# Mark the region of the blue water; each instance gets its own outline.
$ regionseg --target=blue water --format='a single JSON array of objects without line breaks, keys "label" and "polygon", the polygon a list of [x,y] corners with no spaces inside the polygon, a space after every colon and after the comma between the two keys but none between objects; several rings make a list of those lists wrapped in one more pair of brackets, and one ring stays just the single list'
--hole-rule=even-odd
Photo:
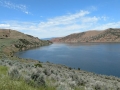
[{"label": "blue water", "polygon": [[57,64],[61,64],[74,68],[80,68],[80,69],[88,71],[93,72],[100,74],[111,75],[120,77],[120,43],[82,43],[70,44],[66,44],[62,43],[64,44],[53,44],[48,46],[44,46],[39,48],[29,50],[16,53],[17,56],[24,58],[29,58],[37,60],[44,62],[48,61]]}]

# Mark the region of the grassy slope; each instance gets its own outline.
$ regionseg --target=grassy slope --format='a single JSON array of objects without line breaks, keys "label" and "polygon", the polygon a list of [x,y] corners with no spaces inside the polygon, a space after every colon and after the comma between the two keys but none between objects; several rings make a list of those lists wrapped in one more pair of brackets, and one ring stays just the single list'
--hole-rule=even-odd
[{"label": "grassy slope", "polygon": [[[16,42],[16,39],[0,39],[0,59],[3,55],[5,51],[5,55],[6,54],[9,54],[12,50],[12,48],[8,48],[6,47],[11,47],[9,46]],[[15,48],[14,50],[16,50]],[[7,50],[5,50],[5,49],[6,49]]]},{"label": "grassy slope", "polygon": [[12,44],[17,40],[15,39],[0,39],[0,50],[6,46],[10,46]]},{"label": "grassy slope", "polygon": [[24,50],[37,47],[47,45],[49,45],[49,41],[45,41],[39,40],[41,41],[35,42],[33,40],[33,42],[29,40],[19,39],[11,38],[8,38],[4,39],[0,39],[0,54],[3,53],[7,55],[8,56],[13,56],[14,52],[16,52],[24,49]]},{"label": "grassy slope", "polygon": [[[54,83],[52,82],[57,83],[53,81],[51,81],[48,79],[46,84],[48,85],[45,87],[39,86],[41,87],[35,87],[27,84],[23,79],[15,80],[10,78],[10,76],[8,76],[8,74],[9,68],[5,66],[0,65],[0,90],[57,90],[55,86],[52,86],[51,82]],[[75,87],[74,90],[84,90],[84,87]],[[58,89],[59,90],[64,90],[64,88],[60,87],[62,88]]]},{"label": "grassy slope", "polygon": [[36,88],[31,86],[27,84],[22,80],[16,81],[18,80],[11,80],[7,73],[8,68],[4,66],[0,66],[0,90],[55,90],[55,87],[50,86],[46,87],[42,87]]}]

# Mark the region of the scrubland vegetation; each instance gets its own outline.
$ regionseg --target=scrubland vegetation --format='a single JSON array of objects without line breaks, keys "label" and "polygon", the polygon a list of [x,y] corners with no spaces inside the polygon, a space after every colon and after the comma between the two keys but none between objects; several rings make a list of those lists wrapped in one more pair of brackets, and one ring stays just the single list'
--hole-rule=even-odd
[{"label": "scrubland vegetation", "polygon": [[0,90],[120,90],[120,78],[119,78],[112,76],[99,75],[92,73],[80,70],[76,70],[65,66],[63,65],[58,65],[50,63],[31,62],[27,63],[18,61],[17,60],[1,59],[0,62]]}]

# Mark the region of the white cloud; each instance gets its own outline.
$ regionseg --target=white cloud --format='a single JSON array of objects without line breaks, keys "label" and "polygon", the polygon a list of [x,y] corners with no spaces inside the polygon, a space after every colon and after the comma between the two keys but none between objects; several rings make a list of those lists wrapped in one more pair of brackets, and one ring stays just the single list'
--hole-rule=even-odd
[{"label": "white cloud", "polygon": [[93,28],[95,30],[102,30],[110,28],[120,28],[120,21],[116,22],[114,22],[103,24],[102,24]]},{"label": "white cloud", "polygon": [[[85,11],[81,10],[80,12],[73,14],[68,14],[63,16],[59,16],[54,18],[48,19],[47,21],[41,22],[27,22],[11,21],[5,21],[5,22],[0,24],[0,28],[8,28],[21,31],[22,32],[36,36],[40,38],[55,37],[59,37],[68,35],[68,34],[80,32],[90,30],[98,30],[98,29],[100,30],[110,28],[116,28],[120,27],[120,22],[116,22],[106,23],[104,22],[106,19],[106,22],[108,17],[102,16],[98,17],[96,16],[92,16],[88,15],[91,13],[89,11]],[[106,24],[102,24],[103,22]]]},{"label": "white cloud", "polygon": [[0,24],[0,28],[9,28],[11,26],[8,24]]},{"label": "white cloud", "polygon": [[94,22],[94,23],[98,21],[100,18],[95,16],[93,17],[86,17],[82,18],[82,22],[87,23]]},{"label": "white cloud", "polygon": [[16,4],[9,1],[1,0],[0,1],[0,6],[1,6],[12,9],[19,10],[25,13],[25,14],[29,14],[31,13],[27,10],[27,6],[22,4]]},{"label": "white cloud", "polygon": [[49,18],[47,22],[40,22],[39,26],[42,27],[55,26],[60,25],[64,25],[76,23],[78,21],[75,19],[79,19],[84,16],[90,13],[91,12],[81,10],[80,12],[73,14],[62,16],[57,17],[50,19]]}]

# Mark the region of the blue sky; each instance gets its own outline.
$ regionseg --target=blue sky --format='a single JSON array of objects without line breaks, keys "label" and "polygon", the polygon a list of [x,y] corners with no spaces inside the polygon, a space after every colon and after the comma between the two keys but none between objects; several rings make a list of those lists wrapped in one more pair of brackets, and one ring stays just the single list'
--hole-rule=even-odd
[{"label": "blue sky", "polygon": [[21,32],[35,36],[40,38],[59,37],[65,36],[72,33],[76,33],[91,30],[103,30],[109,28],[120,28],[120,5],[120,0],[0,0],[0,28],[11,29],[17,30]]}]

